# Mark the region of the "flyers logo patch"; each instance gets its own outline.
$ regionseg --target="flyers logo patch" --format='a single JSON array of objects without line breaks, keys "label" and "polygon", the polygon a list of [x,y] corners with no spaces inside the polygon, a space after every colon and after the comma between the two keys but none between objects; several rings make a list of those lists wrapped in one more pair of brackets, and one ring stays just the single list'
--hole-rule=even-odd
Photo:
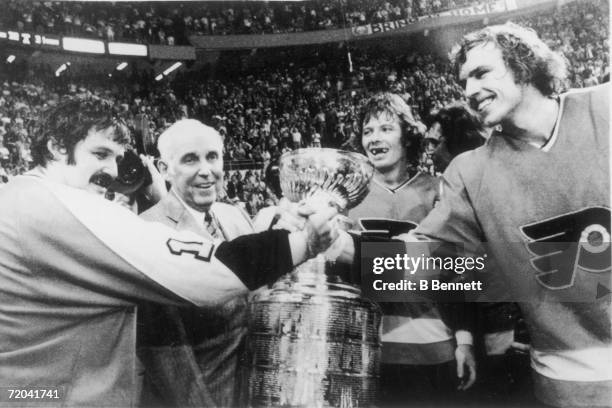
[{"label": "flyers logo patch", "polygon": [[576,273],[579,269],[591,273],[599,273],[610,272],[612,255],[610,245],[610,230],[611,216],[610,209],[603,207],[591,207],[585,209],[521,227],[521,231],[528,240],[526,244],[527,248],[532,255],[531,263],[536,271],[536,279],[540,284],[549,289],[563,289],[572,286]]}]

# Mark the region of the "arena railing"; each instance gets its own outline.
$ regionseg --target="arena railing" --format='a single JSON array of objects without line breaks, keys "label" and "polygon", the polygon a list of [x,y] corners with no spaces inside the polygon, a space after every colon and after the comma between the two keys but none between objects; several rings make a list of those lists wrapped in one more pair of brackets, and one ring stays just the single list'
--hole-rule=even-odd
[{"label": "arena railing", "polygon": [[231,161],[226,161],[224,164],[224,170],[228,171],[237,170],[263,170],[264,165],[264,161],[246,160],[235,160]]}]

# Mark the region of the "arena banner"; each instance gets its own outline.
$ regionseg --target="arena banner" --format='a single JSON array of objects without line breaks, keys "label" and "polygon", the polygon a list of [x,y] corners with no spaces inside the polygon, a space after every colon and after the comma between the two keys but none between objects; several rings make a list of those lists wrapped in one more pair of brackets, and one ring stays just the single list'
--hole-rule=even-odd
[{"label": "arena banner", "polygon": [[61,48],[61,37],[56,35],[40,34],[25,32],[21,32],[9,30],[0,30],[0,41],[5,40],[10,43],[11,42],[27,46],[40,46],[44,48],[50,48],[57,49]]},{"label": "arena banner", "polygon": [[[441,17],[467,17],[507,12],[517,9],[516,0],[498,0],[493,2],[474,5],[469,7],[464,7],[445,11],[437,14],[433,17],[429,16],[425,16],[419,17],[418,21],[429,20]],[[407,19],[401,19],[382,23],[377,23],[354,27],[351,30],[353,36],[359,36],[370,35],[400,29],[408,26],[414,23]]]},{"label": "arena banner", "polygon": [[454,17],[462,17],[498,13],[515,10],[518,8],[515,0],[499,0],[497,1],[488,3],[478,4],[472,6],[449,10],[442,12],[437,15],[439,17],[453,16]]}]

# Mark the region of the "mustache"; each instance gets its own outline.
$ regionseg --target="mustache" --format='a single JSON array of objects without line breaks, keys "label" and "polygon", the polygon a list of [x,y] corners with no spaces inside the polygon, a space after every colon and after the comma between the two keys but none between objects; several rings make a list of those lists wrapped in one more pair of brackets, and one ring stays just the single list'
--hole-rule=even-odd
[{"label": "mustache", "polygon": [[103,172],[98,172],[93,175],[92,175],[90,179],[90,183],[98,185],[104,188],[108,188],[112,183],[114,179],[112,176],[107,173]]}]

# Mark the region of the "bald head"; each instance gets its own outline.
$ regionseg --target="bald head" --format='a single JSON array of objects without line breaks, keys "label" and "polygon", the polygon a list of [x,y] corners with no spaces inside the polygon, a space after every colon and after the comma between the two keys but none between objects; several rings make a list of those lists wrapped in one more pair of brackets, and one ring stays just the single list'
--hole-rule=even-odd
[{"label": "bald head", "polygon": [[193,119],[184,119],[176,122],[163,132],[158,139],[157,146],[160,153],[160,158],[165,161],[170,160],[176,153],[176,147],[181,145],[188,139],[198,139],[205,144],[214,144],[223,147],[223,142],[219,133],[213,128],[204,124],[197,120]]},{"label": "bald head", "polygon": [[160,135],[158,142],[158,149],[160,153],[159,169],[162,174],[171,185],[174,192],[189,206],[199,211],[207,211],[217,197],[217,190],[222,187],[223,177],[223,142],[221,136],[216,130],[194,119],[185,119],[175,123]]}]

